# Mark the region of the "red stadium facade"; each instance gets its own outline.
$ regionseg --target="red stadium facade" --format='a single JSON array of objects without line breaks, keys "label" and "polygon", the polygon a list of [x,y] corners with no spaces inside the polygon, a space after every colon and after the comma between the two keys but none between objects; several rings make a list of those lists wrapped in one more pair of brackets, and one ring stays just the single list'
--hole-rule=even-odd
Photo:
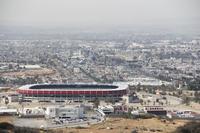
[{"label": "red stadium facade", "polygon": [[60,99],[65,100],[65,99],[69,100],[78,99],[78,100],[83,99],[90,100],[96,98],[104,98],[102,99],[111,98],[119,98],[126,94],[127,92],[127,87],[129,86],[123,85],[116,85],[98,84],[35,84],[31,85],[27,85],[20,87],[17,91],[18,93],[22,95],[23,98],[28,99],[41,99],[45,100]]}]

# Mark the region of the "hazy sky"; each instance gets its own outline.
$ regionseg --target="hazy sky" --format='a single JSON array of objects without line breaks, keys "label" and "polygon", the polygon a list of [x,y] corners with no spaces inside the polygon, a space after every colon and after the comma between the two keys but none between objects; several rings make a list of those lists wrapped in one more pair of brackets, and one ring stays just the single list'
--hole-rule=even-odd
[{"label": "hazy sky", "polygon": [[176,25],[180,24],[193,25],[200,25],[200,0],[0,0],[0,25],[22,25],[45,26],[70,26],[93,25],[104,25],[108,26],[117,25],[153,25],[157,24],[159,25],[174,24]]}]

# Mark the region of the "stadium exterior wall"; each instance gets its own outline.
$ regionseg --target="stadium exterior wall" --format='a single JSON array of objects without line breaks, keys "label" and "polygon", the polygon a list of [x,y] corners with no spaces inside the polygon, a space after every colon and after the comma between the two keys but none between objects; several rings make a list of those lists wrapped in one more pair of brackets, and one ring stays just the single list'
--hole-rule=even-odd
[{"label": "stadium exterior wall", "polygon": [[[32,84],[34,85],[27,85],[20,87],[17,91],[18,93],[22,95],[23,99],[37,99],[50,100],[54,99],[70,100],[76,99],[74,100],[91,100],[95,98],[105,99],[114,98],[114,99],[119,98],[126,94],[128,86],[124,85],[104,85],[84,84],[75,84],[73,85],[79,86],[83,86],[83,88],[77,88],[62,87],[62,89],[56,88],[52,88],[52,86],[50,86],[55,84],[41,84],[40,83],[40,88],[36,87],[39,86],[39,85]],[[66,85],[66,86],[69,84],[58,84],[63,86]],[[89,87],[90,88],[84,88],[85,85]],[[45,85],[45,89],[41,87]],[[49,85],[50,88],[48,88],[48,85]],[[93,88],[91,87],[96,86]]]}]

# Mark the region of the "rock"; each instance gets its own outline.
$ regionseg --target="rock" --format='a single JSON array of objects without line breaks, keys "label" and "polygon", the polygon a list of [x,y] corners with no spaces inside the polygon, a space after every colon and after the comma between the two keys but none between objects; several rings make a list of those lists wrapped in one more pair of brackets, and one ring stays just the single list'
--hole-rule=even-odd
[{"label": "rock", "polygon": [[124,129],[128,129],[127,125]]},{"label": "rock", "polygon": [[165,118],[164,120],[162,120],[160,121],[166,123],[166,122]]},{"label": "rock", "polygon": [[131,133],[137,133],[139,132],[135,129],[132,129]]},{"label": "rock", "polygon": [[164,130],[159,129],[156,129],[157,132],[162,132]]},{"label": "rock", "polygon": [[110,130],[110,127],[106,127],[106,129]]},{"label": "rock", "polygon": [[155,129],[151,129],[148,131],[152,132],[156,132],[156,130]]},{"label": "rock", "polygon": [[148,130],[146,127],[142,127],[141,130],[145,131],[149,131]]}]

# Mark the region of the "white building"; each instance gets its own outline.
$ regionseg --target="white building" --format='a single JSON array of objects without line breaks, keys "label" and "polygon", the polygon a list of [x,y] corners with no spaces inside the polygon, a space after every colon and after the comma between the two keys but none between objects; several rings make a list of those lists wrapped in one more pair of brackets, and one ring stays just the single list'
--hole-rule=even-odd
[{"label": "white building", "polygon": [[55,117],[60,118],[79,118],[84,117],[84,115],[83,111],[84,111],[83,107],[75,106],[68,106],[62,107],[50,106],[52,107],[47,107],[45,113],[45,117],[48,118],[57,118]]},{"label": "white building", "polygon": [[18,109],[18,113],[20,117],[44,117],[45,113],[43,108],[37,107],[33,107],[35,108],[22,108]]},{"label": "white building", "polygon": [[9,115],[13,115],[17,114],[17,109],[10,109],[6,107],[0,107],[0,115],[6,115],[4,114]]},{"label": "white building", "polygon": [[21,65],[18,67],[31,70],[34,69],[41,69],[41,66],[37,65]]},{"label": "white building", "polygon": [[114,111],[114,107],[110,105],[105,105],[107,106],[100,106],[97,108],[101,110],[106,114],[113,113]]}]

